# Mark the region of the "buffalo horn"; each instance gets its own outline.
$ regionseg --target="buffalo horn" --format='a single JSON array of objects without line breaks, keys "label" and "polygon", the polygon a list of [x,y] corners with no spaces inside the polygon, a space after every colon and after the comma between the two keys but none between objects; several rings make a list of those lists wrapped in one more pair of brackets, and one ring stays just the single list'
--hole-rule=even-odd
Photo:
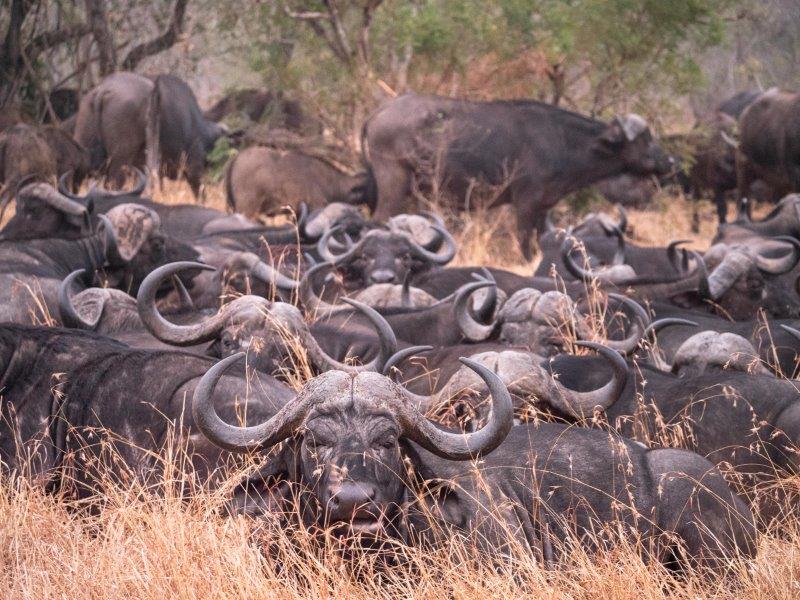
[{"label": "buffalo horn", "polygon": [[372,371],[381,372],[385,364],[397,352],[397,342],[396,337],[389,323],[373,308],[349,298],[345,298],[343,301],[362,313],[374,326],[379,340],[379,351],[376,357],[368,363],[358,366],[350,365],[337,361],[325,353],[306,326],[298,332],[312,363],[316,365],[320,370],[327,370],[331,369],[354,373],[365,371]]},{"label": "buffalo horn", "polygon": [[469,306],[469,301],[472,293],[480,289],[490,287],[497,287],[494,282],[485,280],[466,284],[460,288],[456,294],[453,310],[455,314],[458,325],[464,337],[473,342],[483,341],[489,337],[495,329],[496,323],[485,325],[476,321],[470,313]]},{"label": "buffalo horn", "polygon": [[756,254],[756,264],[759,269],[764,272],[773,275],[777,275],[785,273],[791,270],[797,263],[800,258],[800,241],[793,237],[789,236],[777,236],[771,239],[778,241],[785,242],[791,245],[791,252],[784,256],[779,258],[772,258],[766,257],[760,254]]},{"label": "buffalo horn", "polygon": [[98,311],[96,318],[92,321],[85,320],[77,311],[71,299],[71,290],[75,281],[87,272],[83,269],[79,269],[70,273],[62,282],[59,288],[58,297],[58,303],[61,320],[63,325],[70,328],[88,330],[92,331],[97,327],[102,311]]},{"label": "buffalo horn", "polygon": [[451,261],[455,256],[457,246],[453,237],[445,228],[438,225],[431,225],[431,228],[437,232],[442,238],[442,243],[446,245],[446,250],[440,254],[427,250],[414,241],[409,237],[411,245],[412,253],[418,258],[426,262],[443,265]]},{"label": "buffalo horn", "polygon": [[[674,240],[669,243],[666,250],[669,261],[675,270],[679,273],[684,273],[685,269],[678,257],[678,246],[690,242],[691,240],[680,239],[682,240]],[[687,255],[684,251],[682,260],[687,261]]]},{"label": "buffalo horn", "polygon": [[219,416],[214,406],[214,390],[219,380],[230,367],[245,357],[245,353],[237,353],[218,362],[203,375],[193,394],[192,407],[193,418],[200,430],[211,442],[220,447],[231,451],[244,452],[260,449],[267,449],[291,436],[300,425],[312,404],[312,397],[300,395],[295,401],[288,403],[270,419],[259,425],[247,427],[236,426],[225,423]]},{"label": "buffalo horn", "polygon": [[470,460],[487,454],[499,446],[509,433],[513,425],[513,405],[507,388],[498,376],[482,365],[462,356],[459,360],[481,377],[489,390],[492,400],[490,415],[486,424],[480,429],[471,433],[455,433],[444,431],[425,418],[423,414],[412,406],[413,402],[399,403],[397,407],[397,413],[405,436],[437,456],[451,460]]},{"label": "buffalo horn", "polygon": [[214,267],[200,263],[188,261],[181,261],[162,266],[154,270],[145,278],[140,287],[137,297],[137,306],[140,317],[145,326],[155,338],[169,344],[179,346],[188,346],[212,340],[217,336],[222,326],[224,315],[224,307],[215,315],[199,323],[190,325],[177,325],[167,320],[161,315],[156,306],[156,295],[161,286],[163,281],[184,270],[191,269],[199,269],[213,272]]},{"label": "buffalo horn", "polygon": [[604,345],[613,349],[625,355],[631,354],[638,346],[646,330],[650,323],[650,317],[642,306],[637,302],[623,295],[609,292],[608,297],[628,307],[633,314],[630,319],[632,333],[626,338],[622,340],[604,340]]}]

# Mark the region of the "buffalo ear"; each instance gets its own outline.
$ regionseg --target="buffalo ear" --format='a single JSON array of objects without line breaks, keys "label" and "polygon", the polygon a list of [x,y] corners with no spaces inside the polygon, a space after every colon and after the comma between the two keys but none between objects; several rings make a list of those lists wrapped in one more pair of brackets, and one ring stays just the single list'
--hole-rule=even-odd
[{"label": "buffalo ear", "polygon": [[620,147],[626,140],[626,136],[623,128],[618,119],[614,119],[598,137],[597,139],[600,145],[606,147]]}]

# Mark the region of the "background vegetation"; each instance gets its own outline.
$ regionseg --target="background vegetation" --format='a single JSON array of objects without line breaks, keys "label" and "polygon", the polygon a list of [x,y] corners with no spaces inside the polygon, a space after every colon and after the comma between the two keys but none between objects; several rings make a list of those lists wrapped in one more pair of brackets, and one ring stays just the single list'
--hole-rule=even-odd
[{"label": "background vegetation", "polygon": [[364,116],[383,99],[409,90],[475,97],[532,97],[600,116],[632,109],[656,120],[663,128],[690,127],[694,112],[702,112],[719,99],[743,88],[778,84],[790,88],[800,83],[796,66],[800,53],[800,4],[792,0],[511,0],[136,0],[5,0],[0,20],[3,44],[0,54],[0,107],[41,118],[48,111],[42,96],[55,87],[73,87],[85,92],[109,71],[132,68],[147,73],[170,71],[186,78],[206,104],[229,88],[262,85],[299,99],[320,114],[333,133],[353,143]]}]

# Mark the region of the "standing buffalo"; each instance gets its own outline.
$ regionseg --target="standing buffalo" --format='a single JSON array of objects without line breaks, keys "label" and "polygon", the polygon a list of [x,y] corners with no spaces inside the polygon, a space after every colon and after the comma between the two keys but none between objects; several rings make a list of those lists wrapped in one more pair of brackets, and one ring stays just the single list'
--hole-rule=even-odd
[{"label": "standing buffalo", "polygon": [[756,178],[762,179],[781,195],[791,191],[800,191],[800,94],[787,92],[773,88],[763,94],[742,113],[739,123],[740,134],[739,151],[737,159],[737,177],[740,197],[747,197],[750,193],[750,187]]},{"label": "standing buffalo", "polygon": [[184,174],[196,196],[199,192],[200,180],[206,165],[206,155],[223,132],[223,128],[204,117],[190,88],[178,78],[168,75],[160,75],[153,80],[133,73],[119,72],[106,78],[82,99],[75,128],[75,139],[89,151],[91,168],[96,171],[106,168],[109,176],[121,184],[124,177],[123,166],[144,167],[146,163],[152,169],[173,179]]},{"label": "standing buffalo", "polygon": [[364,195],[365,177],[363,173],[352,175],[319,158],[296,151],[283,151],[257,146],[247,148],[231,159],[225,173],[225,189],[227,204],[231,210],[252,217],[276,212],[283,206],[290,205],[296,210],[303,201],[313,209],[318,209],[331,202],[359,203]]},{"label": "standing buffalo", "polygon": [[532,256],[530,245],[533,230],[543,231],[548,210],[567,194],[604,179],[625,173],[641,175],[668,173],[672,162],[655,142],[647,124],[641,117],[633,114],[616,118],[609,124],[533,100],[480,102],[408,94],[391,101],[371,116],[364,129],[365,150],[377,190],[376,218],[380,220],[407,210],[407,197],[437,187],[450,193],[461,207],[468,208],[475,185],[479,182],[500,188],[490,206],[511,203],[516,211],[518,236],[526,259]]}]

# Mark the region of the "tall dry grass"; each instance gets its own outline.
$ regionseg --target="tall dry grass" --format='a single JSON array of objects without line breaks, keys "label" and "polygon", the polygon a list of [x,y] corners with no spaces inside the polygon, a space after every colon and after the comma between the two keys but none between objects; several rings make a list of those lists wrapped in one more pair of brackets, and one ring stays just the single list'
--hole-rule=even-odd
[{"label": "tall dry grass", "polygon": [[[387,567],[375,553],[350,550],[346,556],[336,538],[314,536],[270,518],[225,517],[226,487],[214,490],[198,483],[179,456],[173,443],[164,451],[166,464],[162,481],[145,486],[132,480],[108,477],[92,511],[65,495],[49,494],[23,476],[0,480],[0,598],[255,598],[480,598],[661,599],[755,599],[800,597],[800,519],[794,505],[787,506],[782,519],[764,528],[757,558],[732,562],[726,577],[710,577],[691,572],[677,579],[659,565],[642,561],[638,548],[622,543],[611,551],[592,554],[580,549],[570,550],[555,567],[543,565],[533,553],[517,547],[507,556],[492,561],[459,536],[438,547],[393,546],[394,565]],[[537,264],[523,261],[513,239],[513,215],[506,209],[456,217],[460,247],[455,264],[494,265],[529,274]],[[684,199],[661,199],[653,211],[628,211],[634,234],[639,243],[657,245],[690,234],[690,211]],[[194,201],[186,185],[167,182],[155,199],[170,203]],[[693,238],[699,247],[707,244],[713,230],[713,209],[704,205],[701,235]],[[296,388],[311,372],[303,355],[289,370]],[[218,185],[206,190],[206,205],[224,209],[224,198]],[[799,489],[798,478],[790,478],[781,485]],[[179,489],[193,489],[188,499],[174,492]]]}]

